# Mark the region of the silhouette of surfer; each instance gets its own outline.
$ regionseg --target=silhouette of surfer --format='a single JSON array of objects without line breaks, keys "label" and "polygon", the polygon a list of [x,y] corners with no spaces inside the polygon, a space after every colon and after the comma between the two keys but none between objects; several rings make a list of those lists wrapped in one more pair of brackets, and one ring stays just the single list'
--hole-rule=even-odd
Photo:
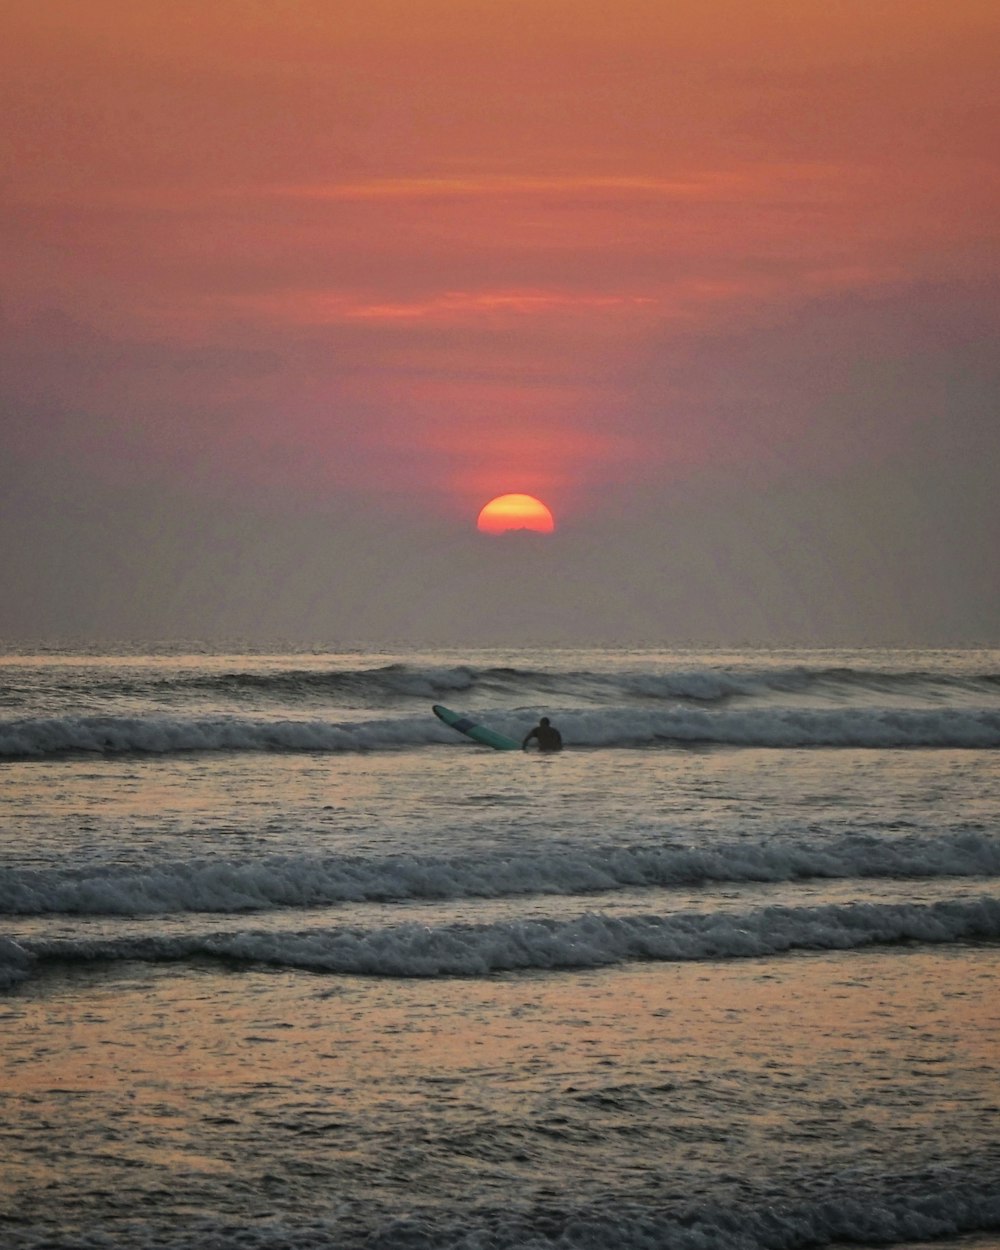
[{"label": "silhouette of surfer", "polygon": [[539,724],[528,733],[523,740],[522,749],[527,749],[528,744],[532,739],[536,740],[540,751],[545,752],[555,752],[561,750],[563,745],[562,738],[559,730],[552,726],[548,717],[541,717]]}]

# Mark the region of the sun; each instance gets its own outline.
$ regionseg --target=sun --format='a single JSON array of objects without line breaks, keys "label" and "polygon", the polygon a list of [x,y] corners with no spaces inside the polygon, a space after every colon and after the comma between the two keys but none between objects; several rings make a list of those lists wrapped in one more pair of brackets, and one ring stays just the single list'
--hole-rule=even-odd
[{"label": "sun", "polygon": [[548,507],[535,497],[526,494],[512,493],[495,497],[483,507],[478,516],[477,527],[480,532],[492,534],[526,530],[541,533],[551,533],[555,528],[554,518]]}]

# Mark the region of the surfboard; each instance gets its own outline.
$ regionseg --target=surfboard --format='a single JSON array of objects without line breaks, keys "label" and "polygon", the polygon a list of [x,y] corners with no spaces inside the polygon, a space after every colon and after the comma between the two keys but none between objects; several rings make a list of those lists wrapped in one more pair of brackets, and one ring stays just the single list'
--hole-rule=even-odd
[{"label": "surfboard", "polygon": [[433,705],[432,709],[435,715],[447,725],[477,742],[491,747],[497,750],[520,750],[521,744],[441,705]]}]

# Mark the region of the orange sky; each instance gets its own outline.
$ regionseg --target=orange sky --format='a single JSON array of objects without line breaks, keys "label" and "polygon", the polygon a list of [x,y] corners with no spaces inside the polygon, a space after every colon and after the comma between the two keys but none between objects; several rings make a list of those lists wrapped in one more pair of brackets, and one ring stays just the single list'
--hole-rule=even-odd
[{"label": "orange sky", "polygon": [[[321,497],[359,492],[444,516],[472,516],[489,496],[512,489],[541,494],[560,516],[582,515],[608,492],[651,491],[733,466],[764,475],[848,463],[856,453],[891,457],[919,423],[910,389],[893,390],[885,370],[949,346],[986,343],[996,331],[988,290],[997,269],[999,7],[983,0],[841,0],[833,5],[771,0],[449,0],[211,0],[6,0],[0,25],[7,398],[38,417],[14,423],[10,454],[37,460],[58,451],[99,478],[168,478]],[[883,387],[881,414],[859,441],[828,411],[832,396]]]}]

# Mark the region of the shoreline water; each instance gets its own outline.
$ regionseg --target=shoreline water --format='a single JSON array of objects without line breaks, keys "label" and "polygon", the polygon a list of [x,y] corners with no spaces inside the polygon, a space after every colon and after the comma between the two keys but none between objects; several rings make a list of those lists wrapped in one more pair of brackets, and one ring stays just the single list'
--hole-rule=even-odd
[{"label": "shoreline water", "polygon": [[[469,1221],[511,1204],[526,1214],[553,1201],[577,1219],[614,1196],[627,1208],[648,1204],[681,1225],[699,1209],[758,1210],[764,1204],[833,1231],[828,1203],[882,1202],[885,1227],[917,1220],[932,1183],[973,1193],[1000,1170],[1000,1140],[989,1158],[972,1143],[997,1116],[993,1077],[1000,1018],[995,992],[1000,950],[994,947],[798,955],[736,964],[642,965],[563,976],[537,973],[455,981],[337,980],[286,971],[152,968],[143,964],[58,973],[4,1003],[4,1205],[8,1230],[27,1217],[48,1224],[33,1195],[47,1191],[58,1204],[64,1241],[48,1228],[53,1245],[74,1244],[68,1229],[85,1225],[108,1191],[131,1192],[148,1211],[150,1245],[171,1244],[162,1231],[192,1221],[191,1192],[203,1184],[245,1221],[279,1218],[291,1226],[330,1216],[328,1185],[336,1187],[347,1236],[409,1218],[426,1221],[428,1236],[445,1236],[442,1213],[464,1210]],[[37,1137],[44,1125],[62,1117],[57,1179]],[[940,1161],[929,1173],[923,1155],[930,1132]],[[383,1125],[374,1138],[359,1131],[362,1121]]]}]

